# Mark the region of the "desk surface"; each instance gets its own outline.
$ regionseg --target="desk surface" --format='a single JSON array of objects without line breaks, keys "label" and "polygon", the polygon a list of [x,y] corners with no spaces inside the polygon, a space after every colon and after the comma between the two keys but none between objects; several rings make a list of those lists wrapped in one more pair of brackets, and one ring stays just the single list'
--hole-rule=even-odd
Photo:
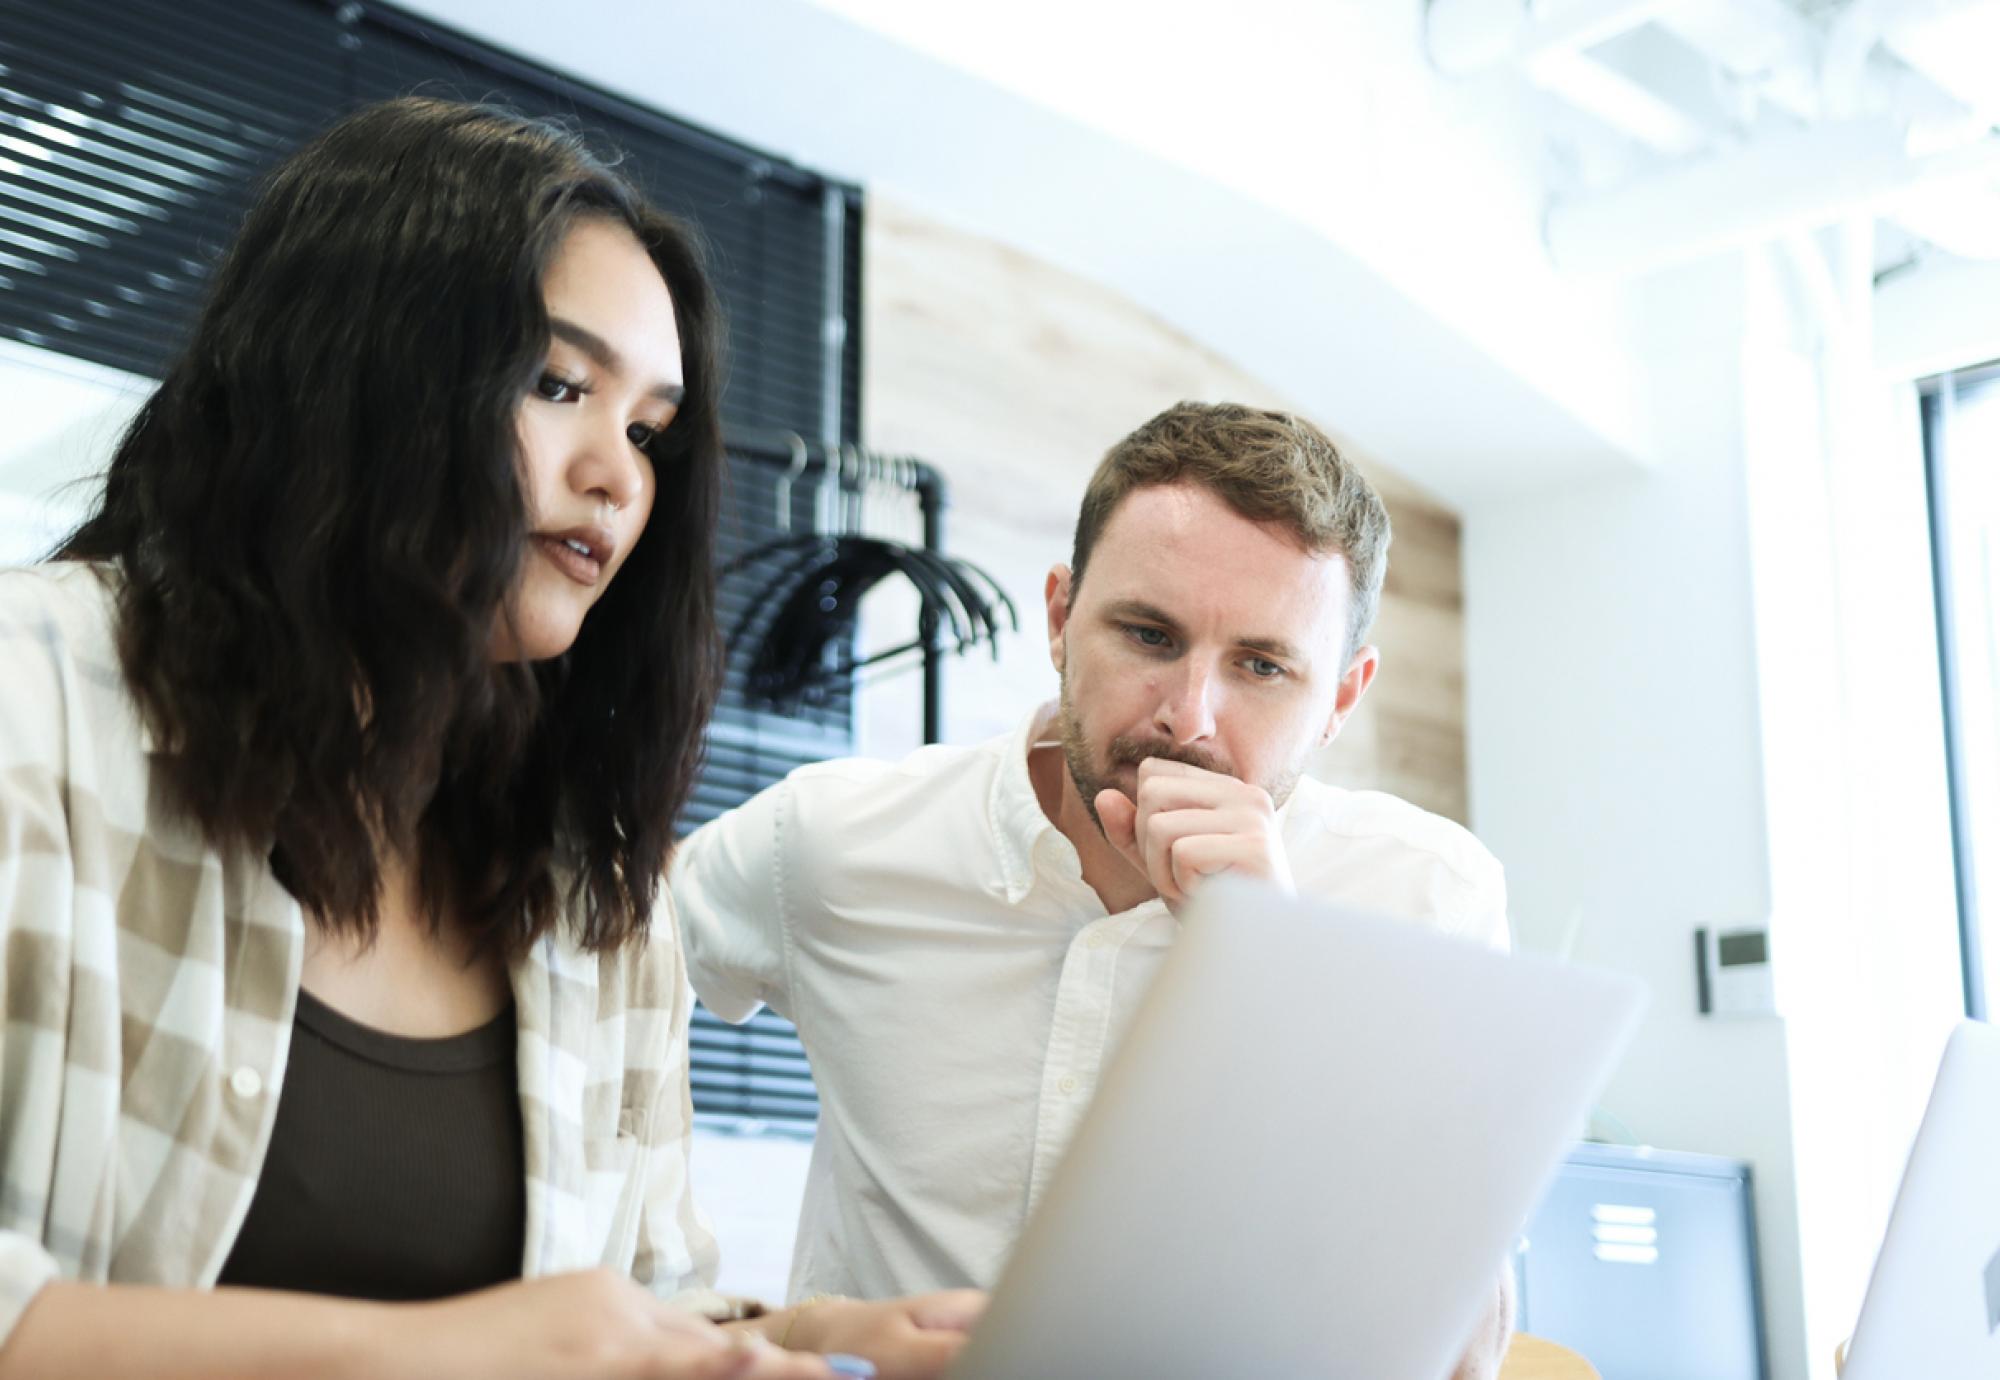
[{"label": "desk surface", "polygon": [[1499,1380],[1600,1380],[1599,1373],[1581,1356],[1567,1348],[1528,1334],[1515,1334],[1500,1368]]}]

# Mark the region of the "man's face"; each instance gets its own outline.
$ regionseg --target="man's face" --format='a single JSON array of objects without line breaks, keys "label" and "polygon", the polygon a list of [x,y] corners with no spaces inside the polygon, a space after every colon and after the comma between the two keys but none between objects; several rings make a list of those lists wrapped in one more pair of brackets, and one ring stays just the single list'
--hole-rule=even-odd
[{"label": "man's face", "polygon": [[1100,534],[1081,585],[1074,589],[1065,566],[1051,571],[1047,591],[1051,654],[1062,680],[1061,731],[1070,774],[1093,819],[1095,795],[1107,786],[1134,796],[1139,761],[1161,755],[1262,786],[1281,805],[1313,750],[1331,741],[1373,677],[1377,653],[1365,647],[1343,664],[1351,596],[1347,561],[1338,554],[1309,554],[1280,526],[1251,522],[1199,484],[1181,484],[1138,489],[1120,502]]}]

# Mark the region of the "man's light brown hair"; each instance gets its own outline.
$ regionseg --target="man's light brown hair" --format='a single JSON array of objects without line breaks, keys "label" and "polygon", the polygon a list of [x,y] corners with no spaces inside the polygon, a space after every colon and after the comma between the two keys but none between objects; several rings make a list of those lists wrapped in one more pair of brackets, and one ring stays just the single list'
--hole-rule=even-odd
[{"label": "man's light brown hair", "polygon": [[1251,522],[1282,524],[1308,552],[1342,554],[1349,566],[1352,596],[1342,665],[1361,646],[1378,610],[1392,532],[1386,508],[1376,491],[1321,430],[1299,416],[1237,405],[1182,402],[1162,412],[1116,443],[1101,461],[1086,490],[1076,528],[1071,561],[1071,598],[1081,583],[1092,549],[1119,503],[1136,489],[1180,483],[1199,483]]}]

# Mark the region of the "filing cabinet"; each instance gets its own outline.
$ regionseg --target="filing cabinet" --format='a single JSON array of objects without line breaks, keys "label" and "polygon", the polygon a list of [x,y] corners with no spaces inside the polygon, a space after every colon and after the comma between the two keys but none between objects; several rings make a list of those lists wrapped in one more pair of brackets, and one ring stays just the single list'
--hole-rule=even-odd
[{"label": "filing cabinet", "polygon": [[1766,1380],[1749,1165],[1739,1161],[1687,1153],[1591,1144],[1578,1146],[1568,1157],[1527,1227],[1517,1261],[1520,1329],[1572,1348],[1591,1361],[1606,1380]]}]

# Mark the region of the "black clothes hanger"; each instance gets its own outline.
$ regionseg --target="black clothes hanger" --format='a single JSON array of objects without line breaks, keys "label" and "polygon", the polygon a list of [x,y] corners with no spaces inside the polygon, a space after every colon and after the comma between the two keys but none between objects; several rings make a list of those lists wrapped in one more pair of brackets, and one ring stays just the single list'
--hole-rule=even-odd
[{"label": "black clothes hanger", "polygon": [[[759,599],[741,616],[731,635],[732,650],[741,646],[757,617],[771,610],[749,665],[749,692],[774,705],[794,704],[809,687],[846,678],[856,670],[929,647],[963,653],[988,645],[997,661],[1001,632],[1020,630],[1015,605],[988,573],[967,561],[943,559],[935,553],[878,538],[846,536],[806,547],[759,590]],[[860,658],[843,655],[840,649],[851,645],[862,599],[883,580],[899,574],[919,591],[921,624],[917,641]]]},{"label": "black clothes hanger", "polygon": [[[835,685],[850,684],[857,672],[921,653],[926,672],[926,740],[934,738],[936,657],[945,650],[964,654],[984,644],[997,660],[1002,629],[1019,632],[1019,614],[1012,600],[989,573],[969,561],[946,557],[934,549],[861,533],[858,494],[864,486],[922,493],[926,483],[926,538],[938,530],[930,507],[940,483],[927,467],[900,458],[875,456],[852,447],[820,447],[824,459],[814,532],[781,537],[740,555],[722,569],[724,579],[770,565],[728,637],[733,658],[763,620],[748,659],[746,689],[750,697],[785,712],[821,701]],[[862,599],[884,581],[900,577],[919,595],[916,639],[869,655],[852,652]],[[808,466],[808,446],[794,434],[781,434],[788,465],[777,489],[780,526],[789,531],[792,486]]]}]

